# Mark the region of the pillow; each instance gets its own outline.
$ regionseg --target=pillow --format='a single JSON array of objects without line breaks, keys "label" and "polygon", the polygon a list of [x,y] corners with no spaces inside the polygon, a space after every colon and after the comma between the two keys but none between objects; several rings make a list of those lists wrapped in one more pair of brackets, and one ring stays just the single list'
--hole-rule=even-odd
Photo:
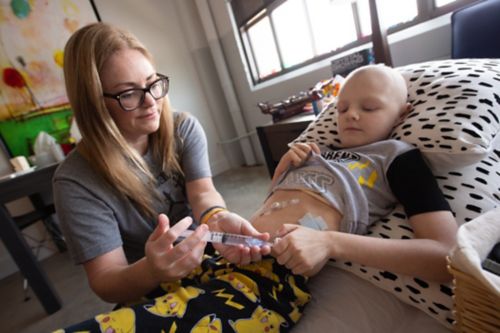
[{"label": "pillow", "polygon": [[[404,75],[409,87],[409,100],[414,108],[406,119],[393,131],[392,138],[410,142],[421,149],[422,153],[430,163],[439,185],[450,205],[458,224],[463,224],[500,205],[500,143],[496,139],[499,129],[500,105],[500,60],[477,60],[452,60],[436,61],[406,66],[397,69]],[[440,284],[360,265],[355,263],[331,261],[331,264],[351,272],[392,293],[403,301],[420,309],[450,328],[453,321],[452,311],[453,305],[451,284]],[[313,123],[295,140],[300,141],[314,141],[322,145],[333,147],[339,143],[335,117],[335,106],[331,105],[326,107]],[[413,232],[407,220],[402,205],[398,205],[390,215],[369,227],[368,236],[379,238],[406,239],[413,238]]]},{"label": "pillow", "polygon": [[[500,146],[496,137],[500,129],[499,115],[492,111],[500,106],[500,59],[455,59],[428,62],[396,68],[405,78],[408,88],[409,101],[413,107],[405,120],[393,130],[391,138],[402,140],[418,146],[433,168],[465,166],[478,162],[487,156],[495,146]],[[335,103],[330,103],[295,141],[314,141],[330,147],[338,145],[339,141],[337,128]]]}]

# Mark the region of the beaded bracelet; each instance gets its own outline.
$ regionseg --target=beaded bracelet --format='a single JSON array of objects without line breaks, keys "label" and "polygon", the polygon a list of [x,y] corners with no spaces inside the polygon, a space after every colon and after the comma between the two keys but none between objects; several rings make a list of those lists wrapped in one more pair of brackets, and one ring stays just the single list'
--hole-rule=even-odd
[{"label": "beaded bracelet", "polygon": [[228,210],[224,207],[220,206],[212,206],[207,209],[200,215],[200,219],[199,220],[200,224],[205,224],[209,221],[211,217],[218,213],[223,211],[227,211]]}]

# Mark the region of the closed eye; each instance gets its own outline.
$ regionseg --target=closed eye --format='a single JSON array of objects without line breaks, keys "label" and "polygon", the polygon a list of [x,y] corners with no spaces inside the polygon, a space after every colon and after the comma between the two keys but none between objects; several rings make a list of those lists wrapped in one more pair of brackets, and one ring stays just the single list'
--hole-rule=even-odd
[{"label": "closed eye", "polygon": [[369,112],[377,110],[377,108],[373,107],[363,107],[363,111]]},{"label": "closed eye", "polygon": [[348,108],[346,107],[340,107],[342,108],[337,107],[337,111],[340,113],[344,113],[346,112]]}]

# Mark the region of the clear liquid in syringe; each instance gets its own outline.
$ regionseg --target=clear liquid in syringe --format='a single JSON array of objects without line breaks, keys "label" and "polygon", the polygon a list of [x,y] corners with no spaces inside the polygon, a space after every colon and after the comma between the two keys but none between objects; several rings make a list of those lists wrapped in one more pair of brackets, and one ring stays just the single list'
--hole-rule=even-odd
[{"label": "clear liquid in syringe", "polygon": [[[256,246],[262,247],[263,246],[272,246],[273,244],[254,237],[236,234],[227,233],[219,232],[212,232],[208,231],[203,238],[204,241],[215,243],[220,243],[226,245],[230,245],[237,246],[241,245],[249,247]],[[193,230],[187,230],[182,232],[177,241],[179,241],[187,237],[193,233]]]}]

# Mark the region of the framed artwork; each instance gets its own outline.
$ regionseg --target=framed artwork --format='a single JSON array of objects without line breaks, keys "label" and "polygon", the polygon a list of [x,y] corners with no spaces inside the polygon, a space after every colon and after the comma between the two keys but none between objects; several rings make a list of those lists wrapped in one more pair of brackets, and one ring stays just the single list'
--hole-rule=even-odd
[{"label": "framed artwork", "polygon": [[0,134],[11,155],[30,155],[31,144],[38,133],[43,130],[56,137],[59,142],[64,140],[64,134],[68,132],[72,116],[65,90],[63,72],[63,50],[66,42],[74,31],[87,24],[101,20],[92,0],[12,0],[0,2]]}]

